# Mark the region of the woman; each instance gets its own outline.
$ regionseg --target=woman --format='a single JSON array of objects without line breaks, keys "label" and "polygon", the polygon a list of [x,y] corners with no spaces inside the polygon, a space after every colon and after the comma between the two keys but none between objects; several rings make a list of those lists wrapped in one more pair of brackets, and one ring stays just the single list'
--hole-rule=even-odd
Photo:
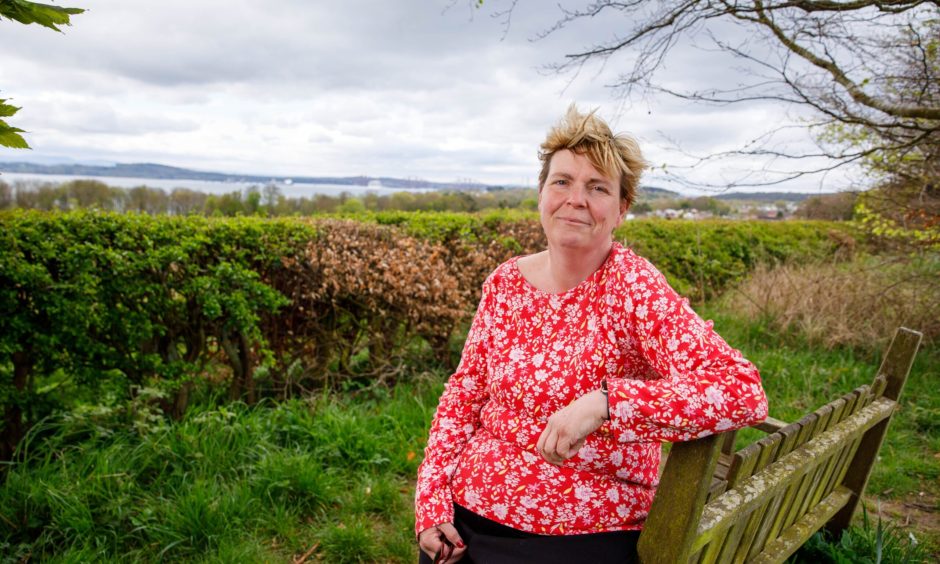
[{"label": "woman", "polygon": [[549,249],[537,254],[511,259],[497,268],[484,283],[480,304],[468,335],[460,365],[448,381],[433,420],[416,490],[416,529],[423,562],[571,562],[624,562],[634,558],[636,540],[655,493],[662,441],[681,441],[757,423],[766,417],[767,406],[757,370],[695,314],[652,265],[612,239],[612,234],[633,202],[644,162],[634,139],[612,134],[606,123],[592,113],[584,116],[573,106],[541,145],[538,206]]}]

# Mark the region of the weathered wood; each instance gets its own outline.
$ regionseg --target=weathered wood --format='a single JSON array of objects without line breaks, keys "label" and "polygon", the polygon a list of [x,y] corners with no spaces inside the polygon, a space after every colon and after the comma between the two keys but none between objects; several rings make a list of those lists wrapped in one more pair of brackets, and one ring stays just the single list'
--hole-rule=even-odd
[{"label": "weathered wood", "polygon": [[[809,503],[814,491],[818,488],[821,475],[832,461],[832,457],[838,453],[838,449],[832,455],[822,459],[815,471],[807,473],[799,490],[795,502],[791,505],[791,509],[784,521],[784,527],[788,527],[807,511],[810,507]],[[823,406],[815,412],[819,418],[811,436],[811,440],[817,438],[827,431],[834,411],[831,403]]]},{"label": "weathered wood", "polygon": [[[785,526],[784,522],[789,511],[797,499],[798,492],[804,487],[805,477],[801,475],[791,480],[781,494],[782,501],[772,520],[770,527],[770,538],[774,538]],[[795,449],[800,448],[811,439],[818,419],[818,413],[810,413],[792,425],[796,432]]]},{"label": "weathered wood", "polygon": [[[853,460],[861,443],[862,439],[861,435],[850,443],[840,457],[838,474],[833,477],[833,482],[830,486],[831,490],[838,484],[842,484],[848,471],[850,462]],[[885,384],[884,378],[879,376],[876,380],[874,387],[879,395],[884,390]]]},{"label": "weathered wood", "polygon": [[862,386],[790,424],[773,419],[758,427],[770,432],[768,436],[733,454],[733,432],[674,446],[637,547],[641,563],[664,562],[781,563],[824,525],[836,532],[846,525],[856,508],[913,361],[921,334],[900,328],[871,386]]},{"label": "weathered wood", "polygon": [[745,478],[751,475],[753,468],[756,463],[758,454],[760,453],[760,447],[754,442],[736,453],[733,457],[732,462],[727,475],[727,487],[733,489],[740,479]]},{"label": "weathered wood", "polygon": [[721,450],[722,454],[733,455],[735,451],[735,443],[737,432],[734,430],[722,433],[721,436],[723,437],[722,442]]},{"label": "weathered wood", "polygon": [[719,562],[719,555],[726,542],[734,543],[733,539],[728,539],[732,531],[727,529],[721,532],[706,546],[702,550],[698,560],[699,564],[714,564]]},{"label": "weathered wood", "polygon": [[[735,532],[731,538],[735,539],[733,543],[726,542],[719,556],[719,562],[726,562],[733,559],[740,550],[742,546],[746,547],[750,545],[763,518],[764,514],[773,498],[768,498],[765,503],[761,504],[735,527]],[[781,445],[783,436],[775,433],[757,442],[763,447],[754,470],[755,475],[776,460],[777,453]]]},{"label": "weathered wood", "polygon": [[[690,554],[692,541],[699,524],[709,485],[720,450],[720,435],[713,435],[685,443],[677,443],[671,449],[669,459],[659,485],[659,490],[670,492],[668,496],[655,497],[638,543],[638,552],[641,561],[647,564],[657,563],[672,564],[679,562],[687,562]],[[690,479],[691,476],[706,476],[710,479]]]},{"label": "weathered wood", "polygon": [[752,427],[767,433],[772,433],[780,430],[788,425],[787,423],[781,420],[768,416],[764,421]]},{"label": "weathered wood", "polygon": [[697,550],[733,523],[737,515],[752,512],[760,502],[783,490],[796,478],[800,478],[817,468],[821,461],[839,450],[846,441],[860,431],[867,431],[893,412],[896,402],[880,398],[871,405],[855,414],[812,442],[807,443],[780,459],[777,463],[761,472],[744,480],[732,490],[727,491],[703,509],[698,528],[698,537],[692,544],[692,550]]},{"label": "weathered wood", "polygon": [[[746,534],[753,521],[760,518],[759,512],[762,508],[758,507],[748,515],[740,515],[739,521],[732,526],[724,536],[723,542],[712,541],[703,553],[702,562],[727,562],[741,541],[742,536]],[[754,475],[772,462],[779,446],[782,436],[778,435],[771,435],[760,440],[755,443],[759,450],[754,459],[753,467],[749,474]]]},{"label": "weathered wood", "polygon": [[[785,492],[778,494],[772,498],[762,519],[755,536],[747,552],[747,560],[760,552],[769,537],[769,533],[774,521],[779,514],[785,498]],[[778,453],[778,459],[793,451],[796,446],[796,440],[799,434],[799,428],[793,425],[789,425],[776,432],[783,437]]]},{"label": "weathered wood", "polygon": [[776,564],[782,562],[791,555],[801,546],[818,530],[842,507],[848,502],[851,492],[846,488],[840,487],[777,538],[768,544],[763,552],[758,556],[749,561],[752,564]]},{"label": "weathered wood", "polygon": [[861,441],[861,435],[851,441],[843,450],[839,455],[836,473],[831,477],[830,482],[827,486],[827,495],[837,487],[843,483],[850,462],[856,453]]},{"label": "weathered wood", "polygon": [[[828,531],[838,534],[848,527],[866,486],[874,463],[887,431],[890,419],[886,419],[880,424],[866,432],[849,466],[843,483],[853,493],[849,501],[827,526]],[[883,376],[886,381],[882,397],[895,401],[899,398],[907,379],[922,338],[921,333],[904,328],[900,328],[895,335],[878,372],[878,376]]]}]

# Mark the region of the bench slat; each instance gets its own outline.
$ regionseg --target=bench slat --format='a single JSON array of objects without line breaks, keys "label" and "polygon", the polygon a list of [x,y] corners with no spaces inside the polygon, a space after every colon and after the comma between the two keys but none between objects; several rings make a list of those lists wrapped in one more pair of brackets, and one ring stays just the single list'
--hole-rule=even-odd
[{"label": "bench slat", "polygon": [[781,535],[769,543],[761,554],[749,561],[752,564],[775,564],[783,561],[790,556],[848,502],[852,494],[850,490],[840,486],[822,502]]},{"label": "bench slat", "polygon": [[772,419],[754,427],[768,431],[768,436],[734,454],[734,432],[707,437],[674,446],[637,547],[642,563],[733,562],[781,563],[822,526],[836,533],[847,525],[859,501],[921,339],[920,333],[901,328],[897,333],[871,386],[862,386],[790,424]]},{"label": "bench slat", "polygon": [[781,420],[768,416],[764,421],[752,426],[752,427],[767,433],[773,433],[778,431],[787,426],[788,424]]},{"label": "bench slat", "polygon": [[[785,500],[786,491],[774,496],[771,500],[758,528],[757,533],[748,551],[748,558],[761,551],[768,537],[768,534]],[[783,437],[778,453],[778,457],[781,458],[793,451],[797,443],[797,439],[799,434],[799,429],[793,426],[788,426],[777,432]]]},{"label": "bench slat", "polygon": [[[819,487],[819,481],[828,466],[835,463],[834,457],[839,452],[834,452],[832,456],[824,457],[814,471],[809,472],[803,476],[798,492],[783,521],[784,528],[790,527],[800,516],[806,513],[810,506],[809,501],[815,489]],[[832,403],[823,406],[815,412],[818,417],[817,424],[814,428],[809,440],[815,439],[827,431],[834,412]]]},{"label": "bench slat", "polygon": [[693,551],[701,548],[720,532],[728,528],[733,522],[736,516],[751,511],[764,500],[780,492],[790,484],[793,476],[803,475],[815,469],[824,458],[840,450],[847,440],[873,427],[892,413],[896,403],[881,397],[871,405],[835,427],[818,440],[800,447],[780,460],[772,467],[743,481],[734,489],[726,492],[704,507],[698,529],[698,537],[692,544]]}]

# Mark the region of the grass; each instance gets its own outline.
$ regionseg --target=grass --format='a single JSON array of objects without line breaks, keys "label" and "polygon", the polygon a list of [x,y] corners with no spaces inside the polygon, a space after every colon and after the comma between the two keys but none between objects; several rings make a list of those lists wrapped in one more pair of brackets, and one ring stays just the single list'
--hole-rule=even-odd
[{"label": "grass", "polygon": [[345,397],[326,397],[250,407],[237,404],[211,409],[192,409],[180,423],[147,434],[107,428],[89,418],[61,418],[36,427],[24,445],[24,459],[11,467],[0,490],[0,562],[43,561],[66,562],[111,561],[250,562],[283,562],[316,546],[314,556],[325,562],[402,562],[414,560],[412,486],[431,414],[440,391],[440,377],[394,388],[363,392]]},{"label": "grass", "polygon": [[911,541],[910,537],[893,525],[885,524],[880,517],[873,527],[867,513],[863,508],[861,526],[849,528],[839,539],[832,538],[827,532],[817,532],[787,563],[792,564],[815,564],[821,562],[830,562],[840,564],[870,563],[875,564],[909,564],[928,561],[929,555],[926,547]]},{"label": "grass", "polygon": [[[413,539],[413,482],[433,411],[445,374],[415,378],[409,383],[249,407],[239,404],[191,409],[181,421],[168,425],[130,427],[107,419],[107,413],[85,410],[47,421],[33,430],[23,445],[23,459],[12,465],[0,490],[0,562],[44,561],[57,562],[119,561],[134,562],[283,562],[310,551],[311,562],[413,562],[417,554]],[[704,317],[714,319],[719,332],[761,368],[773,416],[788,421],[873,378],[879,355],[860,349],[814,347],[797,333],[781,333],[762,322],[740,319],[715,306],[701,310]],[[936,389],[940,350],[933,346],[920,353],[868,488],[869,496],[902,501],[925,492],[928,500],[940,499],[940,459],[940,394]],[[914,523],[904,528],[892,525],[902,540],[911,532],[922,542],[922,550],[937,554],[940,540]],[[873,528],[860,527],[847,542],[853,547],[870,545]],[[840,551],[835,541],[816,538],[814,551]],[[760,434],[741,433],[743,440],[755,440]]]}]

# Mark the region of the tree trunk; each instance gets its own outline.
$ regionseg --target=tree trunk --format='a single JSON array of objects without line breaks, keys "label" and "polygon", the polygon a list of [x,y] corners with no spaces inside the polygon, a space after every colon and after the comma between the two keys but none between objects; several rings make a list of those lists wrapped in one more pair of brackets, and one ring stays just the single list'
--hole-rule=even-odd
[{"label": "tree trunk", "polygon": [[231,384],[229,390],[229,399],[234,400],[242,399],[250,404],[255,402],[255,388],[253,378],[253,368],[250,357],[250,344],[247,338],[241,333],[237,333],[233,336],[226,332],[223,336],[221,343],[233,372]]},{"label": "tree trunk", "polygon": [[17,446],[25,431],[22,419],[22,409],[20,403],[26,390],[33,364],[29,351],[16,351],[12,356],[14,372],[13,377],[14,396],[11,402],[6,408],[4,415],[4,426],[3,433],[0,437],[0,460],[7,461],[12,459]]}]

